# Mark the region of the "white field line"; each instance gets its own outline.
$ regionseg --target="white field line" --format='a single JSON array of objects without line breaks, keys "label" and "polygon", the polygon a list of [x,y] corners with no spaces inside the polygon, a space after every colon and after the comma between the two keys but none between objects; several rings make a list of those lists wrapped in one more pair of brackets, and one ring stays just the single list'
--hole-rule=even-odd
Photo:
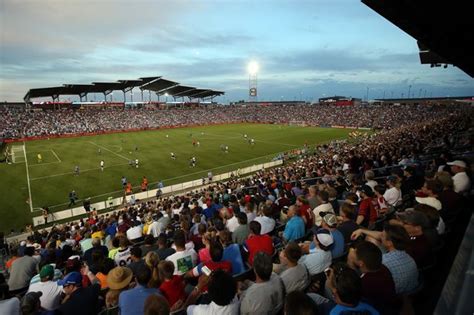
[{"label": "white field line", "polygon": [[[61,176],[73,174],[75,174],[75,172],[68,172],[66,173],[62,173],[51,175],[34,178],[31,179],[31,182],[32,181],[49,178]],[[128,163],[123,163],[119,164],[114,164],[103,168],[109,168],[119,166],[128,165]],[[80,170],[80,173],[84,173],[90,171],[96,170],[100,170],[100,168],[89,168],[91,169]],[[54,163],[50,163],[50,164],[57,163],[59,162],[52,162]]]},{"label": "white field line", "polygon": [[[271,144],[282,145],[294,147],[301,147],[302,145],[289,144],[285,143],[275,142],[263,140],[258,140],[260,139],[254,138],[255,142],[259,142]],[[238,137],[234,137],[223,135],[211,133],[205,133],[204,136],[208,135],[225,138],[228,139],[236,139],[241,138],[245,140],[247,140],[242,136]]]},{"label": "white field line", "polygon": [[[277,152],[269,154],[250,159],[232,163],[212,168],[199,171],[192,173],[187,173],[187,174],[174,177],[170,178],[163,179],[162,181],[168,181],[194,175],[201,173],[205,173],[218,169],[224,168],[230,166],[239,164],[259,159],[269,156],[275,156],[281,153],[282,152]],[[88,198],[92,198],[91,199],[116,193],[121,192],[123,192],[123,190],[118,190],[116,191],[110,192],[94,196],[88,196]],[[65,203],[59,204],[48,207],[50,208],[54,208],[70,204],[67,202]],[[149,186],[157,185],[158,181],[157,182],[153,182],[149,183]],[[133,189],[141,187],[138,185],[133,187]],[[52,175],[55,176],[60,176],[58,175]],[[67,174],[71,174],[73,173],[69,173]],[[114,165],[117,166],[119,165]],[[77,200],[80,201],[82,200]]]},{"label": "white field line", "polygon": [[[35,164],[28,166],[31,167],[42,166],[52,164],[58,164],[62,162],[60,161],[54,161],[56,162],[41,163]],[[25,162],[20,162],[23,163]]]},{"label": "white field line", "polygon": [[59,163],[63,162],[61,160],[53,149],[50,150],[59,162]]},{"label": "white field line", "polygon": [[26,153],[26,146],[24,141],[23,143],[23,150],[25,161],[26,170],[27,180],[28,190],[29,198],[29,202],[30,212],[33,212],[33,204],[31,190],[30,179],[29,174],[28,163]]},{"label": "white field line", "polygon": [[97,144],[91,141],[89,141],[89,143],[100,148],[105,150],[121,158],[127,160],[125,161],[129,161],[130,159],[123,155],[117,153],[103,146]]}]

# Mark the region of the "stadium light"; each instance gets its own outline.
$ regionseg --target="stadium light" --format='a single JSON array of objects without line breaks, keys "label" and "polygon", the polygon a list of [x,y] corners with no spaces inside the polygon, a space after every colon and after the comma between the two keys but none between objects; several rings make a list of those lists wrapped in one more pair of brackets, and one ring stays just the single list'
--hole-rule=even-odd
[{"label": "stadium light", "polygon": [[259,68],[259,66],[257,62],[255,61],[251,61],[248,65],[248,70],[249,74],[254,75],[258,72]]}]

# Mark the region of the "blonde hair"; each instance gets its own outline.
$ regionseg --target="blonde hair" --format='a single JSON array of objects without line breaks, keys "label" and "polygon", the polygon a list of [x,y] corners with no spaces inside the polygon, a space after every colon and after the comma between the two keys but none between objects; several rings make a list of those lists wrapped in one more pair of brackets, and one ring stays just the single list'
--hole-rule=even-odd
[{"label": "blonde hair", "polygon": [[160,283],[159,273],[158,266],[160,262],[160,258],[156,252],[151,251],[146,254],[146,255],[144,260],[146,264],[150,269],[152,272],[152,276],[147,286],[151,288],[155,288],[159,287]]}]

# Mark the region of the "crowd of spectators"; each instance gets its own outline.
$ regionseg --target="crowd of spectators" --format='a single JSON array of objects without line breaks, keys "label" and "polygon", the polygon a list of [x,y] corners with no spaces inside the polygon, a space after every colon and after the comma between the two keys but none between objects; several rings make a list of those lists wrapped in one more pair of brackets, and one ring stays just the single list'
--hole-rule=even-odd
[{"label": "crowd of spectators", "polygon": [[365,127],[380,129],[391,129],[405,123],[408,114],[411,122],[423,121],[426,117],[441,118],[459,111],[445,106],[428,105],[410,106],[362,106],[296,105],[276,105],[272,106],[215,106],[207,108],[158,110],[149,108],[133,109],[112,108],[108,109],[95,109],[25,110],[11,109],[7,107],[0,108],[0,114],[2,121],[0,128],[0,138],[14,138],[89,133],[122,130],[156,128],[190,125],[204,125],[212,123],[253,122],[287,123],[293,121],[305,122],[310,125]]},{"label": "crowd of spectators", "polygon": [[[451,156],[457,150],[472,146],[473,117],[458,110],[432,107],[380,109],[359,107],[335,109],[340,115],[323,117],[330,110],[322,107],[301,107],[220,109],[174,110],[141,116],[147,127],[163,122],[198,123],[241,121],[281,121],[298,117],[313,124],[361,125],[382,128],[379,132],[360,137],[356,142],[337,141],[315,147],[313,153],[287,161],[280,167],[260,171],[247,178],[235,177],[226,182],[213,183],[201,189],[176,196],[162,196],[130,205],[111,214],[93,214],[79,221],[55,226],[49,231],[37,231],[11,249],[7,278],[0,276],[0,314],[119,314],[167,314],[171,312],[195,314],[410,314],[412,296],[423,289],[423,274],[436,266],[435,257],[442,246],[442,238],[449,234],[472,192],[469,162]],[[128,114],[97,118],[91,115],[87,125],[96,127],[130,126],[141,120]],[[33,115],[31,120],[11,135],[41,133],[44,125],[34,126],[37,122]],[[79,116],[89,114],[77,111],[71,119],[75,121],[57,132],[82,132]],[[72,113],[40,113],[57,122],[56,118]]]}]

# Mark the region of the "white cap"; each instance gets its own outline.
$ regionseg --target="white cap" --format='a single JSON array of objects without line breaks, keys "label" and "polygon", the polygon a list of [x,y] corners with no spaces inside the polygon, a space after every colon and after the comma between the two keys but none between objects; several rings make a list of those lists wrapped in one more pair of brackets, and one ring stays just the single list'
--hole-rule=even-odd
[{"label": "white cap", "polygon": [[460,167],[465,168],[467,167],[465,162],[460,160],[456,160],[452,162],[448,162],[447,165],[452,165]]},{"label": "white cap", "polygon": [[433,197],[417,197],[415,198],[418,203],[427,205],[432,207],[439,211],[440,210],[442,209],[442,205],[440,201],[437,199]]}]

